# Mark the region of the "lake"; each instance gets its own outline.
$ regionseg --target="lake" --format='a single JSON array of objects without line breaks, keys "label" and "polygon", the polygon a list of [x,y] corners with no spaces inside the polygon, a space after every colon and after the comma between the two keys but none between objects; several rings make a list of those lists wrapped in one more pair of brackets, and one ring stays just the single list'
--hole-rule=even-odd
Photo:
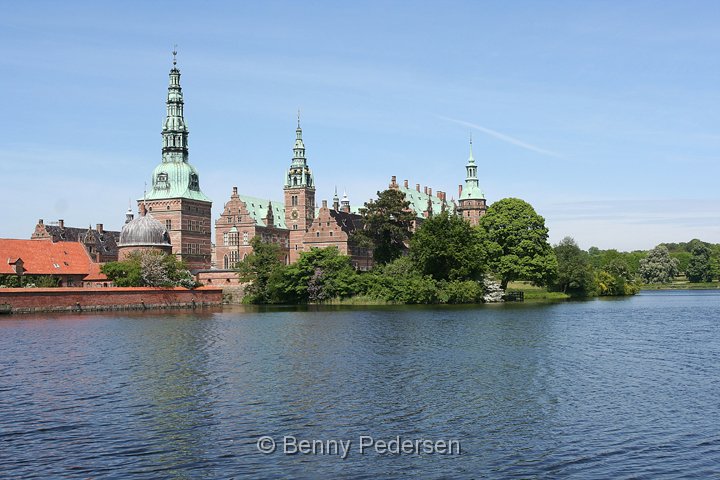
[{"label": "lake", "polygon": [[446,307],[293,308],[257,309],[232,308],[191,312],[25,315],[0,317],[0,476],[11,478],[480,478],[718,478],[720,466],[720,291],[648,291],[632,298],[579,302]]}]

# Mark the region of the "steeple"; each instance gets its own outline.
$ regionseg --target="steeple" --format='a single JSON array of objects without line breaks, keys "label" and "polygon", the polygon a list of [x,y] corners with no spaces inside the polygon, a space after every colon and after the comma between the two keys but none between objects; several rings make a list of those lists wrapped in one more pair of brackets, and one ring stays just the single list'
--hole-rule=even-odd
[{"label": "steeple", "polygon": [[302,136],[302,129],[300,123],[300,112],[298,109],[298,116],[296,134],[296,139],[293,148],[293,156],[290,168],[287,173],[285,183],[285,188],[314,188],[314,180],[310,169],[307,164],[307,160],[305,154],[305,148]]},{"label": "steeple", "polygon": [[485,199],[484,194],[480,188],[477,173],[477,167],[473,153],[472,135],[470,138],[470,148],[469,157],[466,166],[466,174],[465,185],[460,196],[460,200],[465,199]]},{"label": "steeple", "polygon": [[162,157],[162,162],[188,162],[188,129],[185,123],[183,109],[184,105],[181,85],[180,84],[180,72],[176,65],[177,61],[176,59],[177,51],[173,49],[173,68],[170,70],[168,92],[166,104],[167,108],[166,118],[163,124],[162,135],[163,140]]},{"label": "steeple", "polygon": [[302,129],[300,123],[300,110],[298,109],[297,123],[296,136],[296,140],[293,149],[293,165],[302,166],[306,166],[307,161],[305,157],[305,148],[304,143],[302,137]]}]

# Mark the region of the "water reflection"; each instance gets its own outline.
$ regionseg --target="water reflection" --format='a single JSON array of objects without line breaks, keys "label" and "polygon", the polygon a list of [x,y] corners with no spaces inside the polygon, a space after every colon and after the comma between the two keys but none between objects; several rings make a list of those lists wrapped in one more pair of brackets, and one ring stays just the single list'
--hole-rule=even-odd
[{"label": "water reflection", "polygon": [[[682,476],[713,477],[720,462],[720,440],[714,420],[720,413],[720,324],[716,321],[720,295],[669,295],[652,293],[621,301],[487,307],[384,307],[378,308],[234,309],[197,314],[182,312],[154,314],[15,317],[0,322],[0,459],[7,477],[120,476],[124,478],[271,477],[312,478],[583,477],[604,478]],[[291,435],[308,439],[350,439],[357,442],[358,436],[460,439],[463,453],[460,457],[351,455],[345,461],[329,456],[259,455],[254,444],[260,435]]]}]

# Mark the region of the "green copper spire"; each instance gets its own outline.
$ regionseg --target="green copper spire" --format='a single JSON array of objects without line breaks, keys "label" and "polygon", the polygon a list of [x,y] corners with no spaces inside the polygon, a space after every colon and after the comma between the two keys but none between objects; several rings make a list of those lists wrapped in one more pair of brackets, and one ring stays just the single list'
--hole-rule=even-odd
[{"label": "green copper spire", "polygon": [[180,72],[176,65],[177,50],[173,50],[173,65],[170,71],[168,91],[166,105],[167,109],[166,118],[163,124],[162,133],[163,144],[162,149],[162,161],[154,170],[151,183],[152,187],[146,196],[148,200],[171,198],[186,198],[205,201],[211,201],[200,191],[199,176],[196,170],[188,161],[188,129],[184,119],[184,104],[180,79]]},{"label": "green copper spire", "polygon": [[293,148],[293,156],[290,168],[287,173],[285,183],[285,188],[301,187],[314,188],[314,183],[313,176],[310,169],[307,164],[307,160],[305,156],[305,148],[302,136],[302,129],[300,123],[300,112],[298,109],[298,120],[296,132],[296,139]]},{"label": "green copper spire", "polygon": [[483,192],[479,186],[479,183],[477,175],[477,166],[474,157],[472,147],[472,135],[470,138],[470,152],[467,164],[466,165],[466,176],[465,185],[459,200],[470,199],[484,199],[485,197]]},{"label": "green copper spire", "polygon": [[163,124],[162,135],[163,140],[162,157],[163,162],[175,162],[180,161],[187,162],[188,152],[188,129],[185,123],[183,109],[184,105],[181,85],[180,84],[180,72],[176,66],[176,59],[177,51],[173,49],[173,66],[170,72],[168,92],[166,104],[167,108],[166,118]]}]

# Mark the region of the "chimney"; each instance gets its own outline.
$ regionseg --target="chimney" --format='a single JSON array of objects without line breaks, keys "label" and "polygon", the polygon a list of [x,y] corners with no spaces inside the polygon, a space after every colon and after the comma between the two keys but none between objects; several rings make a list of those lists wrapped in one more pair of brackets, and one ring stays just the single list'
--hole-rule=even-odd
[{"label": "chimney", "polygon": [[458,184],[458,198],[460,198],[462,194],[463,187],[461,183],[459,186]]},{"label": "chimney", "polygon": [[396,176],[394,174],[391,178],[391,182],[390,187],[393,188],[397,188],[398,184],[397,186]]},{"label": "chimney", "polygon": [[427,196],[428,191],[428,187],[426,186],[424,186],[424,194],[426,194]]},{"label": "chimney", "polygon": [[437,197],[441,200],[443,200],[443,192],[441,191],[437,191]]},{"label": "chimney", "polygon": [[327,209],[327,200],[322,200],[322,208]]},{"label": "chimney", "polygon": [[405,179],[404,182],[404,188],[407,188],[405,189],[409,188],[409,184],[407,179]]},{"label": "chimney", "polygon": [[233,186],[232,190],[232,194],[233,196],[237,196],[238,192],[237,190],[237,186]]},{"label": "chimney", "polygon": [[420,192],[420,184],[418,184],[420,183],[416,184],[416,188],[417,192]]},{"label": "chimney", "polygon": [[145,204],[144,203],[140,205],[140,209],[139,212],[141,216],[145,216],[147,212],[147,209]]},{"label": "chimney", "polygon": [[42,226],[43,224],[44,226],[43,220],[44,219],[39,219],[38,224]]},{"label": "chimney", "polygon": [[96,228],[97,232],[102,234],[103,232],[103,225],[102,223],[98,223],[97,225],[96,223]]},{"label": "chimney", "polygon": [[59,219],[58,222],[59,227],[62,229],[64,228],[64,221],[63,219]]},{"label": "chimney", "polygon": [[428,187],[428,192],[427,192],[429,196],[432,196],[432,188]]}]

